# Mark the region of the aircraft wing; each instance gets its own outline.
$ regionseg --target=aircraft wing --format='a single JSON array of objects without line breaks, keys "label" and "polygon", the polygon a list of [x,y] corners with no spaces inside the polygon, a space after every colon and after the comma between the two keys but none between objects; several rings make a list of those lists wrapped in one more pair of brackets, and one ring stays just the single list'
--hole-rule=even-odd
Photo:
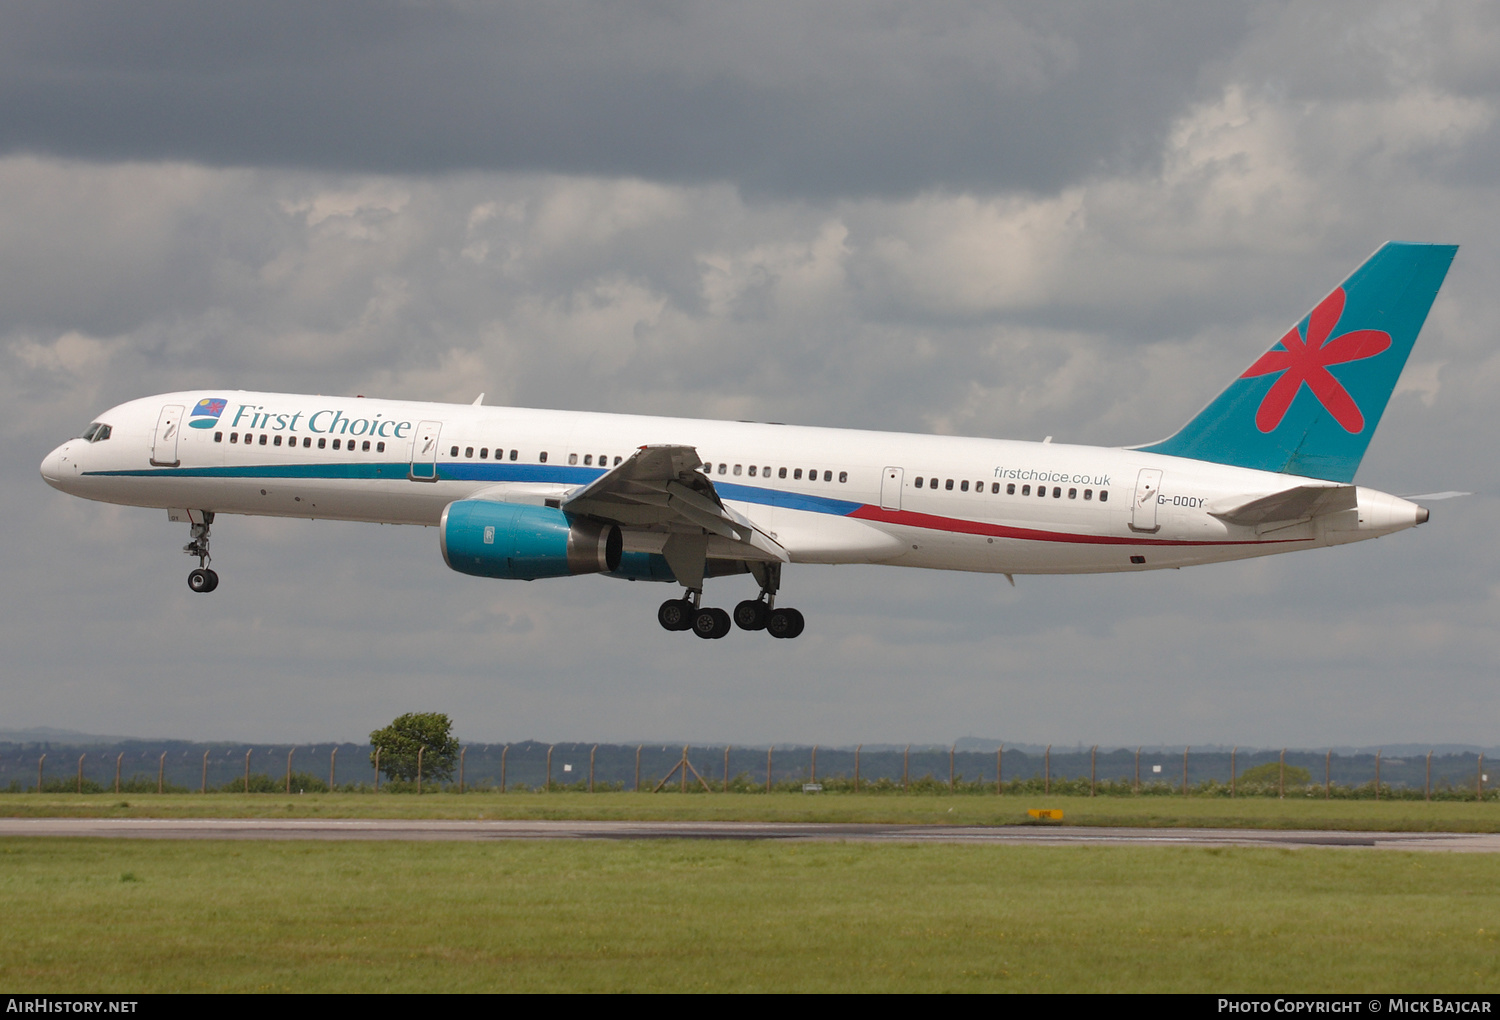
[{"label": "aircraft wing", "polygon": [[722,540],[710,543],[716,554],[728,544],[732,557],[758,561],[790,562],[788,551],[755,524],[723,503],[708,476],[699,470],[702,463],[693,446],[653,445],[644,447],[600,477],[563,499],[560,505],[566,512],[615,523],[623,527],[670,532],[707,533]]},{"label": "aircraft wing", "polygon": [[1245,526],[1259,526],[1271,523],[1292,523],[1342,511],[1356,509],[1358,505],[1357,488],[1352,485],[1313,486],[1304,484],[1226,508],[1208,511],[1211,515],[1230,524]]}]

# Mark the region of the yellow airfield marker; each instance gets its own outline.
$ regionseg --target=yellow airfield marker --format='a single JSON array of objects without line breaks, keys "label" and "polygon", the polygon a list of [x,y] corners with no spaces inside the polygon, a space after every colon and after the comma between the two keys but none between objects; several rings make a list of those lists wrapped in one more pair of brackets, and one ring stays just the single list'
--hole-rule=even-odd
[{"label": "yellow airfield marker", "polygon": [[1062,820],[1064,812],[1060,809],[1028,809],[1028,815],[1033,818],[1047,820]]}]

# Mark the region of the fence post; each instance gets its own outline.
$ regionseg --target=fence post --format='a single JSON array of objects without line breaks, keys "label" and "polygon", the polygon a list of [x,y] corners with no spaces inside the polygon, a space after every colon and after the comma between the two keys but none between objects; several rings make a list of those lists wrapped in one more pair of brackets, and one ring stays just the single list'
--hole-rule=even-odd
[{"label": "fence post", "polygon": [[247,749],[245,757],[244,780],[244,793],[249,794],[250,761],[252,749]]},{"label": "fence post", "polygon": [[1325,800],[1331,799],[1331,748],[1326,752],[1325,759]]},{"label": "fence post", "polygon": [[459,788],[458,793],[463,794],[465,787],[465,765],[466,747],[461,747],[460,753]]},{"label": "fence post", "polygon": [[686,778],[688,771],[686,764],[688,762],[689,746],[683,746],[682,759],[683,766],[680,771],[680,793],[686,793]]},{"label": "fence post", "polygon": [[729,792],[730,762],[730,745],[726,745],[724,755],[723,792],[727,794]]},{"label": "fence post", "polygon": [[638,745],[635,757],[635,792],[640,792],[640,766],[642,749],[642,745]]},{"label": "fence post", "polygon": [[909,759],[910,743],[905,748],[903,755],[903,792],[909,792]]},{"label": "fence post", "polygon": [[285,782],[285,787],[287,795],[291,793],[291,782],[292,760],[295,748],[294,746],[288,749],[287,764]]},{"label": "fence post", "polygon": [[1090,788],[1090,796],[1094,798],[1096,787],[1096,762],[1097,744],[1091,748],[1091,765]]},{"label": "fence post", "polygon": [[206,794],[206,780],[207,764],[209,755],[209,751],[205,750],[203,757],[200,793]]},{"label": "fence post", "polygon": [[330,761],[330,769],[329,792],[334,792],[336,785],[335,781],[336,777],[336,756],[338,748],[336,744],[332,749]]},{"label": "fence post", "polygon": [[417,765],[417,794],[420,796],[422,792],[423,772],[423,761],[425,749],[425,745],[419,745]]},{"label": "fence post", "polygon": [[1477,799],[1482,802],[1483,794],[1483,781],[1484,777],[1483,770],[1483,753],[1481,752],[1478,757],[1478,762],[1476,772],[1476,789]]},{"label": "fence post", "polygon": [[1231,757],[1231,770],[1230,793],[1232,799],[1236,793],[1236,772],[1237,774],[1236,764],[1237,746],[1232,748]]},{"label": "fence post", "polygon": [[545,792],[550,793],[552,773],[551,772],[552,754],[554,745],[549,745],[546,757],[546,769]]},{"label": "fence post", "polygon": [[47,753],[43,753],[39,758],[38,769],[38,780],[37,791],[40,795],[42,791],[44,771],[44,764]]},{"label": "fence post", "polygon": [[1375,758],[1375,798],[1377,802],[1380,798],[1380,780],[1381,782],[1380,771],[1382,749],[1378,749]]},{"label": "fence post", "polygon": [[818,746],[814,745],[812,749],[811,760],[811,777],[810,781],[815,784],[817,780],[816,767],[816,761]]},{"label": "fence post", "polygon": [[123,751],[117,757],[115,777],[115,793],[120,794],[121,778],[121,767],[123,756]]},{"label": "fence post", "polygon": [[158,785],[158,794],[164,793],[164,763],[167,752],[163,752],[160,757],[159,762]]},{"label": "fence post", "polygon": [[1048,744],[1044,753],[1044,794],[1050,794],[1050,744]]},{"label": "fence post", "polygon": [[860,790],[860,759],[862,744],[856,746],[854,777],[854,792],[857,794]]},{"label": "fence post", "polygon": [[772,789],[772,758],[773,746],[768,746],[766,774],[766,791],[769,795]]},{"label": "fence post", "polygon": [[950,749],[950,772],[949,785],[950,793],[955,791],[955,766],[956,742]]},{"label": "fence post", "polygon": [[[77,793],[82,794],[82,782],[83,762],[86,754],[81,754],[78,760],[77,781]],[[1482,755],[1481,757],[1481,765],[1482,763]]]},{"label": "fence post", "polygon": [[1424,786],[1424,800],[1430,801],[1431,777],[1431,759],[1433,751],[1429,750],[1426,759],[1426,770]]},{"label": "fence post", "polygon": [[378,794],[380,786],[380,760],[382,748],[378,746],[376,748],[374,764],[375,773],[374,782],[374,791]]},{"label": "fence post", "polygon": [[594,791],[595,765],[595,760],[598,744],[592,746],[590,753],[590,761],[588,787],[588,792],[592,794]]},{"label": "fence post", "polygon": [[1188,769],[1188,759],[1190,747],[1185,747],[1183,759],[1182,784],[1182,791],[1184,796],[1188,796],[1188,781],[1187,777]]},{"label": "fence post", "polygon": [[1278,785],[1278,799],[1284,799],[1285,756],[1286,750],[1287,749],[1283,748],[1280,754],[1279,762]]},{"label": "fence post", "polygon": [[1140,787],[1140,754],[1141,748],[1138,746],[1135,756],[1133,789],[1132,792],[1138,795]]},{"label": "fence post", "polygon": [[502,747],[501,766],[500,791],[502,794],[506,792],[506,772],[508,749],[508,743]]}]

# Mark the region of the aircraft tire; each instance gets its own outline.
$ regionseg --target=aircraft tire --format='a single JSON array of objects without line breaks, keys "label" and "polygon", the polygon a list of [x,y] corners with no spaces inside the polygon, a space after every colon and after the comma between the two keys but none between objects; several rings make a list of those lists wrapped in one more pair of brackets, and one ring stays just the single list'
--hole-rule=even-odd
[{"label": "aircraft tire", "polygon": [[697,636],[704,639],[717,639],[726,636],[731,628],[732,624],[728,613],[721,609],[713,608],[705,608],[700,610],[693,619],[692,629]]},{"label": "aircraft tire", "polygon": [[693,625],[694,611],[691,603],[685,599],[669,599],[661,604],[658,611],[658,621],[663,628],[669,631],[680,631],[690,629]]},{"label": "aircraft tire", "polygon": [[212,592],[219,586],[219,574],[209,567],[206,571],[209,583],[205,591]]},{"label": "aircraft tire", "polygon": [[212,572],[205,569],[199,568],[191,571],[188,578],[188,585],[191,590],[197,593],[206,593],[212,591],[215,586],[214,581],[217,579],[212,576]]},{"label": "aircraft tire", "polygon": [[733,615],[734,624],[743,630],[754,631],[765,629],[770,612],[765,603],[757,599],[743,601],[736,606]]},{"label": "aircraft tire", "polygon": [[769,615],[766,628],[773,637],[780,639],[794,639],[804,631],[805,623],[803,615],[796,609],[787,608],[774,610]]}]

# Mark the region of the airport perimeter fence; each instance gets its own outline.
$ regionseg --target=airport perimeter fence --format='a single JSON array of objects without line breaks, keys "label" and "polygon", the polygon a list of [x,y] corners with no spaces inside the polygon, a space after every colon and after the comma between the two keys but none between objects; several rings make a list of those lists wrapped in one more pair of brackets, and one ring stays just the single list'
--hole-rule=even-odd
[{"label": "airport perimeter fence", "polygon": [[1310,750],[1115,748],[961,750],[955,746],[755,747],[516,742],[466,745],[451,775],[401,783],[382,778],[374,769],[369,744],[243,745],[134,742],[82,745],[0,743],[0,793],[322,793],[331,790],[354,793],[646,792],[759,793],[778,791],[994,795],[1043,793],[1104,796],[1279,796],[1376,799],[1500,800],[1500,792],[1491,787],[1483,752],[1392,756]]}]

